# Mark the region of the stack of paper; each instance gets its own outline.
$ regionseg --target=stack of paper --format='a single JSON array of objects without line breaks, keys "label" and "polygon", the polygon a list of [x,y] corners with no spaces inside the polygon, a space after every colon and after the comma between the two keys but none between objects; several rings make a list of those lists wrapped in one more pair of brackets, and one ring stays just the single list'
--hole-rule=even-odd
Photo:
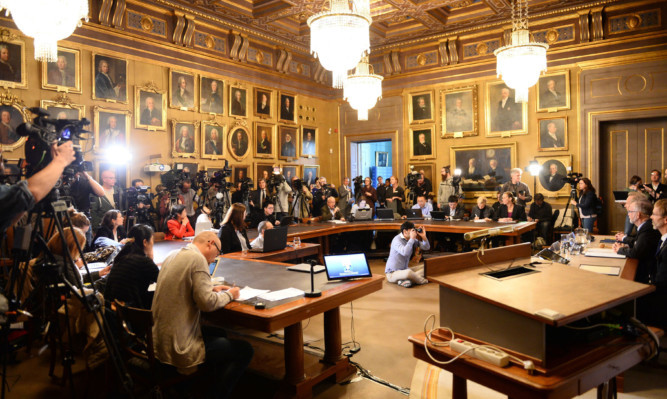
[{"label": "stack of paper", "polygon": [[240,301],[239,302],[248,300],[255,297],[269,292],[271,290],[266,290],[256,289],[246,286],[240,290],[240,294],[236,301]]},{"label": "stack of paper", "polygon": [[285,299],[304,295],[304,291],[294,288],[289,288],[285,289],[271,292],[265,294],[259,295],[259,299],[260,298],[267,301],[277,301]]}]

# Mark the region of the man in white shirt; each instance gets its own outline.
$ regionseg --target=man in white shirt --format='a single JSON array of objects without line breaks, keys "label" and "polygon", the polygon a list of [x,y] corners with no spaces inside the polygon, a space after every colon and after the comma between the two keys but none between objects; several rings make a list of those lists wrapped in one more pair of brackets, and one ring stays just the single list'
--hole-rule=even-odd
[{"label": "man in white shirt", "polygon": [[423,195],[419,195],[417,198],[417,203],[412,206],[412,209],[420,209],[422,213],[422,216],[427,218],[430,217],[430,214],[433,209],[431,203],[427,202],[426,197]]},{"label": "man in white shirt", "polygon": [[265,220],[265,221],[260,222],[257,228],[259,234],[250,244],[252,249],[263,249],[264,239],[264,234],[265,230],[271,229],[275,228],[271,222]]}]

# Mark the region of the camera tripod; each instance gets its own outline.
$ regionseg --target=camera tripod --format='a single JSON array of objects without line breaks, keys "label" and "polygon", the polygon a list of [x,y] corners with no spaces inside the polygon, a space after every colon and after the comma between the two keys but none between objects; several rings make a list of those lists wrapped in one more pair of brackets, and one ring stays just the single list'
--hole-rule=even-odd
[{"label": "camera tripod", "polygon": [[[53,190],[30,214],[28,220],[33,222],[16,229],[17,244],[14,250],[14,263],[11,270],[7,293],[11,312],[33,316],[26,310],[30,305],[39,312],[47,326],[47,334],[52,351],[52,363],[48,375],[53,376],[56,346],[62,354],[63,378],[69,385],[71,398],[76,397],[72,369],[74,358],[72,350],[72,336],[67,299],[74,298],[80,303],[87,313],[92,315],[107,349],[112,364],[118,376],[123,390],[132,397],[133,382],[124,365],[110,327],[110,321],[102,313],[103,304],[90,276],[90,271],[84,259],[82,259],[86,273],[84,279],[91,283],[92,293],[86,293],[82,280],[72,258],[64,232],[63,220],[66,220],[66,226],[75,234],[65,201],[57,199],[57,195]],[[28,278],[28,270],[32,267],[39,275],[38,283],[22,305],[21,296]],[[59,232],[63,256],[56,256],[48,249],[46,237],[51,237],[55,229]],[[65,305],[67,344],[62,341],[62,332],[59,326],[58,307]],[[5,398],[7,353],[3,357],[2,398]],[[10,320],[9,318],[0,327],[2,331],[0,337],[7,339]],[[45,230],[42,221],[48,217],[51,221],[50,226]],[[78,239],[74,239],[78,253],[83,253]],[[40,251],[42,254],[33,265],[28,264]],[[2,347],[8,348],[8,342],[1,342]]]},{"label": "camera tripod", "polygon": [[[563,214],[560,225],[556,228],[563,230],[568,230],[572,231],[575,227],[575,221],[578,226],[579,224],[579,220],[576,211],[576,206],[571,203],[574,199],[575,202],[577,199],[577,191],[575,185],[571,184],[570,196],[569,197],[565,208]],[[572,222],[572,226],[562,226],[565,222],[565,218],[568,214],[568,210],[570,210],[570,215]]]}]

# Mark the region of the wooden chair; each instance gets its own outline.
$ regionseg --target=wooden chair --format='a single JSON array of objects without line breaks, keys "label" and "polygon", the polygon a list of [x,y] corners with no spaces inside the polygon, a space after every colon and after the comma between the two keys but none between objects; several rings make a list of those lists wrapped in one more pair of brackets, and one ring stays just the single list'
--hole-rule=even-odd
[{"label": "wooden chair", "polygon": [[167,390],[187,381],[197,378],[201,375],[201,366],[196,373],[188,375],[179,374],[174,367],[163,364],[155,357],[152,332],[153,323],[152,312],[148,310],[130,307],[117,300],[113,303],[115,309],[119,326],[120,349],[123,354],[128,371],[134,379],[149,387],[154,398],[161,399]]}]

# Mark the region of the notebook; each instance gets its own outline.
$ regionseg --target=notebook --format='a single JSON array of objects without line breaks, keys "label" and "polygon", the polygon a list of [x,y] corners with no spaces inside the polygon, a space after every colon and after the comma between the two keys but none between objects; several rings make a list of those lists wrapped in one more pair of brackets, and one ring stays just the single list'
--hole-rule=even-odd
[{"label": "notebook", "polygon": [[446,212],[442,211],[431,211],[431,213],[430,213],[433,220],[445,220],[446,214]]},{"label": "notebook", "polygon": [[422,210],[420,209],[406,209],[405,212],[406,212],[406,216],[408,220],[418,220],[423,219]]},{"label": "notebook", "polygon": [[329,255],[324,255],[324,262],[328,280],[341,280],[359,278],[370,277],[372,276],[371,271],[364,253],[353,253],[351,254]]},{"label": "notebook", "polygon": [[287,228],[275,228],[273,229],[268,229],[264,231],[264,241],[263,248],[256,248],[250,249],[250,252],[258,252],[262,253],[275,251],[279,250],[283,250],[286,246],[287,238]]},{"label": "notebook", "polygon": [[376,220],[381,221],[393,221],[394,219],[393,209],[384,208],[380,208],[376,210],[377,218]]}]

